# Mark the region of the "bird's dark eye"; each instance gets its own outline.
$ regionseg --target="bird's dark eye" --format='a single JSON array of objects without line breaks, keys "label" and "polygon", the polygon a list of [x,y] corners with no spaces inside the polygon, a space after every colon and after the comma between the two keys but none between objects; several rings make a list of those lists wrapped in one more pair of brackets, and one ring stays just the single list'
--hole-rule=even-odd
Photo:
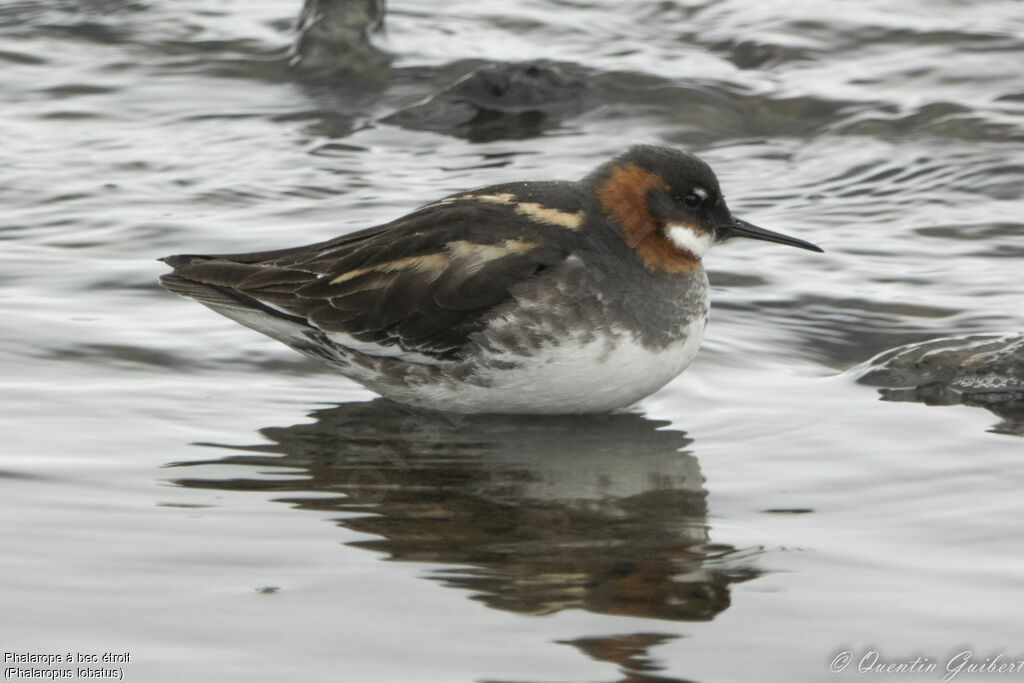
[{"label": "bird's dark eye", "polygon": [[701,205],[703,201],[702,197],[694,193],[691,193],[686,195],[682,198],[682,202],[689,208],[697,208]]}]

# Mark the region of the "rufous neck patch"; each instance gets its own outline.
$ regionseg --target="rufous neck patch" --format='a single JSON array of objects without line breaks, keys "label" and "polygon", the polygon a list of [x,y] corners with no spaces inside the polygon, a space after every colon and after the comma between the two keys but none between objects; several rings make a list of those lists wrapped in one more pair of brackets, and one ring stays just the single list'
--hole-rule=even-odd
[{"label": "rufous neck patch", "polygon": [[631,162],[614,169],[608,179],[598,187],[598,196],[603,208],[614,220],[624,233],[628,245],[639,253],[645,264],[653,270],[675,273],[692,273],[700,267],[700,260],[692,253],[673,244],[659,229],[659,222],[650,212],[647,195],[651,189],[668,190],[668,185],[660,175],[646,170]]}]

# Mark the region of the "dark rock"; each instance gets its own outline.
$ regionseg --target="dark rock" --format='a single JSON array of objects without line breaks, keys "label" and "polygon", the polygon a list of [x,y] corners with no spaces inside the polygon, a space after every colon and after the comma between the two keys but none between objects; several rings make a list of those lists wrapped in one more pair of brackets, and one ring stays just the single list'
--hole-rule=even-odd
[{"label": "dark rock", "polygon": [[995,431],[1024,435],[1024,333],[976,335],[936,339],[904,346],[884,352],[868,361],[859,369],[858,382],[885,388],[881,390],[884,400],[923,402],[930,405],[962,404],[985,407],[1005,420]]},{"label": "dark rock", "polygon": [[558,68],[528,63],[499,63],[480,68],[423,102],[385,117],[382,121],[410,129],[440,131],[471,137],[535,135],[542,126],[579,113],[585,108],[590,89],[586,81],[566,74]]},{"label": "dark rock", "polygon": [[[443,90],[426,89],[434,94],[416,105],[395,112],[380,120],[409,129],[436,131],[476,140],[531,137],[562,119],[580,113],[585,107],[590,89],[586,80],[568,75],[558,68],[530,63],[499,63],[479,68]],[[390,69],[391,56],[376,47],[373,42],[374,35],[384,29],[385,0],[305,0],[297,25],[297,36],[290,53],[289,66],[301,75],[318,100],[336,100],[346,116],[354,120],[368,114],[367,97],[380,98],[385,91],[401,91],[408,69]],[[437,74],[431,74],[427,80],[437,82]],[[423,82],[419,79],[417,90],[424,91]]]}]

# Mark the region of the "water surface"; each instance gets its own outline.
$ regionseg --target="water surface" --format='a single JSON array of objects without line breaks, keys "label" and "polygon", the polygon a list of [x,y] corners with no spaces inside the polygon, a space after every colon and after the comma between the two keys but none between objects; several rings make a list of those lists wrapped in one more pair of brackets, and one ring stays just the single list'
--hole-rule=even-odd
[{"label": "water surface", "polygon": [[[1,488],[0,647],[12,652],[132,652],[124,679],[143,681],[822,681],[837,652],[878,650],[894,662],[924,656],[940,664],[964,649],[1019,659],[1024,568],[1021,439],[985,409],[884,401],[846,371],[885,348],[935,337],[1024,328],[1024,150],[1024,16],[1016,2],[805,3],[556,1],[447,3],[444,8],[391,1],[383,46],[397,57],[372,90],[300,80],[285,65],[298,3],[38,0],[0,6],[0,91],[4,92],[0,234]],[[319,240],[393,218],[447,192],[510,179],[577,178],[633,141],[673,145],[699,152],[714,166],[737,216],[823,245],[825,256],[761,243],[731,243],[708,256],[713,306],[703,350],[691,369],[631,414],[577,419],[437,418],[397,408],[275,343],[157,288],[158,256],[179,252],[257,250]],[[596,106],[523,135],[468,137],[410,131],[378,121],[487,62],[528,58],[555,64],[593,84]]]}]

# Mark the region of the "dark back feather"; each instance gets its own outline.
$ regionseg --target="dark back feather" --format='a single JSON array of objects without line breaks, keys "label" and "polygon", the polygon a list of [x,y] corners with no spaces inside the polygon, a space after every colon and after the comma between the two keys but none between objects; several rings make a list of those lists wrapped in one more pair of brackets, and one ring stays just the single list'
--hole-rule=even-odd
[{"label": "dark back feather", "polygon": [[[420,209],[397,221],[315,244],[290,249],[238,254],[173,256],[162,259],[175,270],[160,280],[169,290],[211,306],[250,309],[309,325],[329,333],[342,333],[362,342],[381,344],[442,359],[457,356],[473,333],[483,328],[487,312],[511,297],[515,286],[565,259],[582,242],[578,226],[566,225],[565,216],[583,216],[581,192],[566,192],[564,183],[535,183],[496,187],[458,195]],[[547,196],[551,201],[539,204]]]}]

